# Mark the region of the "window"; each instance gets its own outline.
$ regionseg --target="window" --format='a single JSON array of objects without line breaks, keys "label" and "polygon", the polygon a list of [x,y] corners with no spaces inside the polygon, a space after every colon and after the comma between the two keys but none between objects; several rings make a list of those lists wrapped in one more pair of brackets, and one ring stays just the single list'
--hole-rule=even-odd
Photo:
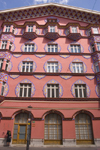
[{"label": "window", "polygon": [[100,96],[100,82],[98,85],[98,92]]},{"label": "window", "polygon": [[7,43],[7,41],[2,41],[1,49],[6,49]]},{"label": "window", "polygon": [[48,62],[47,65],[47,72],[58,72],[58,63],[56,62]]},{"label": "window", "polygon": [[98,62],[95,62],[95,71],[98,72],[99,72],[99,67]]},{"label": "window", "polygon": [[13,49],[12,48],[12,42],[10,42],[9,46],[9,50]]},{"label": "window", "polygon": [[54,45],[48,45],[48,52],[58,52],[58,45],[56,44]]},{"label": "window", "polygon": [[93,52],[95,52],[95,47],[93,43],[91,46]]},{"label": "window", "polygon": [[31,25],[29,26],[28,27],[28,32],[33,32],[33,26]]},{"label": "window", "polygon": [[5,83],[5,82],[2,83],[1,93],[2,97],[4,95]]},{"label": "window", "polygon": [[81,85],[82,84],[75,84],[75,97],[81,98],[85,98],[86,96],[86,85],[85,84]]},{"label": "window", "polygon": [[7,27],[6,25],[5,32],[10,32],[10,25],[8,25]]},{"label": "window", "polygon": [[34,44],[26,44],[24,50],[24,52],[34,52]]},{"label": "window", "polygon": [[5,70],[8,71],[9,60],[7,60],[6,63]]},{"label": "window", "polygon": [[99,52],[100,50],[100,43],[97,43],[97,48]]},{"label": "window", "polygon": [[12,31],[13,35],[15,31],[15,27],[13,27]]},{"label": "window", "polygon": [[57,84],[47,84],[47,97],[54,98],[58,98],[59,96],[59,85]]},{"label": "window", "polygon": [[20,83],[20,92],[19,97],[31,97],[31,84],[28,84]]},{"label": "window", "polygon": [[33,62],[23,62],[22,67],[22,72],[32,72],[33,70]]},{"label": "window", "polygon": [[50,26],[50,32],[55,32],[55,26]]},{"label": "window", "polygon": [[93,32],[94,34],[98,34],[98,28],[93,28]]},{"label": "window", "polygon": [[0,69],[2,69],[3,63],[3,59],[0,59]]},{"label": "window", "polygon": [[83,73],[83,63],[72,63],[73,67],[73,72],[76,73]]},{"label": "window", "polygon": [[80,47],[80,45],[73,45],[69,46],[71,47],[71,52],[74,53],[80,53],[81,52]]},{"label": "window", "polygon": [[77,33],[77,27],[72,27],[72,33]]}]

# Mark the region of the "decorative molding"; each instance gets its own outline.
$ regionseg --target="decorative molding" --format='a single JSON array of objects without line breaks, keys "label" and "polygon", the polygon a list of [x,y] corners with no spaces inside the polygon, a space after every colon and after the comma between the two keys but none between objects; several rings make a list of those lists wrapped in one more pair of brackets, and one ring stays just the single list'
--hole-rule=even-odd
[{"label": "decorative molding", "polygon": [[45,57],[46,55],[39,54],[35,54],[36,57],[41,58]]},{"label": "decorative molding", "polygon": [[25,42],[23,45],[22,43],[21,50],[23,53],[24,51],[25,44],[34,44],[34,52],[36,52],[38,48],[38,47],[35,42],[31,41],[29,41]]},{"label": "decorative molding", "polygon": [[73,42],[69,44],[67,48],[67,49],[71,54],[71,50],[70,45],[80,45],[80,49],[82,54],[84,51],[84,47],[78,42]]},{"label": "decorative molding", "polygon": [[17,84],[17,85],[15,89],[15,93],[17,97],[19,97],[20,87],[20,83],[31,83],[32,87],[31,88],[31,97],[35,94],[35,90],[36,90],[34,85],[29,79],[25,79],[23,80]]},{"label": "decorative molding", "polygon": [[0,81],[3,80],[1,81],[7,82],[8,80],[8,75],[5,73],[1,72],[0,75]]},{"label": "decorative molding", "polygon": [[71,56],[69,55],[58,55],[61,57],[65,59]]},{"label": "decorative molding", "polygon": [[59,19],[55,17],[51,16],[47,18],[44,20],[47,24],[47,19],[57,19],[57,22],[59,22]]},{"label": "decorative molding", "polygon": [[7,60],[10,60],[12,56],[12,54],[9,54],[11,53],[1,51],[0,54],[0,58],[3,58]]},{"label": "decorative molding", "polygon": [[94,64],[92,64],[91,68],[94,73],[95,73],[95,69]]},{"label": "decorative molding", "polygon": [[14,35],[17,35],[18,33],[18,28],[15,28]]},{"label": "decorative molding", "polygon": [[36,29],[36,34],[39,35],[40,35],[41,32],[40,29]]},{"label": "decorative molding", "polygon": [[94,76],[85,76],[87,79],[92,80],[96,77]]},{"label": "decorative molding", "polygon": [[44,85],[43,89],[43,93],[46,98],[47,96],[47,84],[59,84],[59,98],[62,97],[63,93],[63,88],[58,81],[57,81],[53,79],[49,81]]},{"label": "decorative molding", "polygon": [[19,77],[21,75],[8,75],[13,79],[15,79]]},{"label": "decorative molding", "polygon": [[83,70],[85,74],[87,72],[87,68],[86,64],[82,61],[79,59],[77,58],[75,59],[69,64],[69,68],[72,73],[73,73],[73,62],[82,62],[83,64]]},{"label": "decorative molding", "polygon": [[13,54],[13,56],[17,58],[22,56],[22,54]]},{"label": "decorative molding", "polygon": [[100,53],[96,53],[98,54],[92,55],[93,63],[98,62],[100,62]]},{"label": "decorative molding", "polygon": [[58,62],[58,72],[61,72],[62,68],[62,66],[60,62],[56,59],[55,58],[51,58],[45,62],[43,67],[45,72],[47,72],[47,63],[50,62]]},{"label": "decorative molding", "polygon": [[96,79],[98,84],[100,84],[100,75],[96,75]]},{"label": "decorative molding", "polygon": [[10,60],[7,71],[10,72],[12,69],[13,65],[11,61]]},{"label": "decorative molding", "polygon": [[28,57],[24,59],[19,63],[18,68],[19,72],[22,72],[22,66],[23,62],[22,64],[23,61],[29,62],[27,61],[31,62],[29,61],[33,62],[33,71],[34,73],[37,67],[37,66],[35,62],[36,61],[34,61],[30,58]]},{"label": "decorative molding", "polygon": [[15,37],[10,34],[2,34],[1,39],[2,40],[6,40],[11,42],[14,43],[15,39]]},{"label": "decorative molding", "polygon": [[92,57],[88,55],[82,55],[84,58],[89,59]]},{"label": "decorative molding", "polygon": [[51,45],[54,44],[58,45],[58,52],[62,51],[61,50],[61,47],[60,46],[57,42],[53,41],[51,41],[47,43],[44,47],[45,52],[48,52],[48,45],[51,44]]},{"label": "decorative molding", "polygon": [[95,90],[96,94],[100,99],[100,93],[98,85],[96,85]]},{"label": "decorative molding", "polygon": [[4,94],[2,95],[6,96],[7,96],[7,95],[9,91],[9,86],[7,82],[5,85],[4,92]]},{"label": "decorative molding", "polygon": [[25,31],[25,29],[24,27],[21,31],[22,36],[23,35]]},{"label": "decorative molding", "polygon": [[64,75],[60,75],[60,77],[66,80],[70,79],[72,76]]},{"label": "decorative molding", "polygon": [[89,86],[83,81],[79,79],[80,80],[75,81],[72,86],[71,88],[71,92],[74,97],[75,97],[75,90],[74,85],[77,84],[86,84],[86,89],[87,97],[91,96],[90,95],[90,91],[91,93]]},{"label": "decorative molding", "polygon": [[40,80],[41,79],[45,77],[47,75],[33,75],[34,77]]}]

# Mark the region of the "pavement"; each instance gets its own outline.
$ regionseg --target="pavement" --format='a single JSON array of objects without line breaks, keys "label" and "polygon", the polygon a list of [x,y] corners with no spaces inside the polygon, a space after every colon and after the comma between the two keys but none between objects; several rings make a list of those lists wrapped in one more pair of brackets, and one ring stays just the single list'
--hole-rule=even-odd
[{"label": "pavement", "polygon": [[[51,146],[37,147],[29,147],[29,150],[100,150],[100,147],[93,146],[89,146],[83,145],[85,146],[80,145],[82,146],[70,147],[64,147],[60,146],[60,147],[55,146]],[[0,150],[26,150],[26,146],[8,146],[10,147],[4,146],[0,146]]]}]

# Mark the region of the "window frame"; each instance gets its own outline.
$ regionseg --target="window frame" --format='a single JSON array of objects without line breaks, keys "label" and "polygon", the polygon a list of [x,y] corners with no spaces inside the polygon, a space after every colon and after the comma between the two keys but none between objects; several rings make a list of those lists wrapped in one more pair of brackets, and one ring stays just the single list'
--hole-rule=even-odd
[{"label": "window frame", "polygon": [[7,45],[7,40],[2,40],[1,49],[6,49]]},{"label": "window frame", "polygon": [[28,32],[33,32],[33,25],[28,25]]},{"label": "window frame", "polygon": [[34,52],[34,50],[35,44],[25,44],[24,48],[24,52]]},{"label": "window frame", "polygon": [[2,82],[1,93],[2,96],[4,96],[4,93],[6,82]]},{"label": "window frame", "polygon": [[[87,96],[86,84],[79,84],[74,84],[75,94],[75,97],[78,98],[86,98]],[[80,95],[80,91],[81,89],[81,93]],[[76,88],[75,85],[77,86]],[[77,96],[76,94],[77,92]],[[80,88],[80,86],[81,86],[81,87]],[[85,94],[86,94],[86,95],[85,96]],[[82,95],[82,96],[81,97],[81,95]]]},{"label": "window frame", "polygon": [[9,63],[11,61],[7,60],[6,59],[6,63],[5,70],[8,71]]},{"label": "window frame", "polygon": [[[31,91],[32,84],[30,83],[20,83],[20,86],[19,97],[31,97]],[[28,95],[29,93],[28,92],[30,92],[30,95]],[[22,92],[21,90],[22,87]],[[25,87],[25,85],[26,85],[26,86]],[[25,89],[26,89],[26,90],[25,91]],[[30,91],[29,91],[29,90],[30,90]]]},{"label": "window frame", "polygon": [[0,69],[2,69],[3,65],[3,63],[4,59],[0,59]]},{"label": "window frame", "polygon": [[[84,71],[83,62],[72,62],[73,69],[73,73],[84,73]],[[75,66],[75,70],[74,68]],[[81,68],[82,66],[82,70]],[[78,69],[79,67],[79,71]]]},{"label": "window frame", "polygon": [[96,73],[99,72],[99,67],[98,62],[95,62],[94,65],[95,67],[95,71]]},{"label": "window frame", "polygon": [[74,27],[73,25],[72,29],[72,33],[79,33],[77,31],[77,27]]},{"label": "window frame", "polygon": [[53,33],[55,32],[55,26],[50,26],[50,32]]},{"label": "window frame", "polygon": [[[47,98],[59,98],[59,84],[47,84]],[[58,92],[58,93],[57,94],[57,92]]]},{"label": "window frame", "polygon": [[99,52],[100,50],[100,43],[98,41],[97,43],[97,48]]},{"label": "window frame", "polygon": [[[33,62],[31,61],[22,61],[22,68],[21,72],[28,72],[33,72]],[[31,70],[31,65],[32,67],[32,71]],[[27,67],[28,67],[28,71],[27,71]],[[23,64],[24,63],[26,64]],[[29,63],[29,64],[28,65],[28,63]],[[24,68],[24,71],[23,70]]]},{"label": "window frame", "polygon": [[6,25],[5,30],[5,32],[10,32],[11,25]]},{"label": "window frame", "polygon": [[[77,53],[81,53],[81,46],[78,44],[79,45],[75,44],[70,44],[71,53]],[[79,52],[78,51],[79,49]]]},{"label": "window frame", "polygon": [[54,52],[52,53],[57,52],[58,52],[58,44],[48,44],[48,52]]},{"label": "window frame", "polygon": [[[58,62],[49,62],[48,60],[47,65],[47,72],[54,73],[58,73]],[[56,67],[57,67],[57,68],[56,69]]]},{"label": "window frame", "polygon": [[93,31],[93,34],[99,34],[98,28],[94,27],[92,27]]}]

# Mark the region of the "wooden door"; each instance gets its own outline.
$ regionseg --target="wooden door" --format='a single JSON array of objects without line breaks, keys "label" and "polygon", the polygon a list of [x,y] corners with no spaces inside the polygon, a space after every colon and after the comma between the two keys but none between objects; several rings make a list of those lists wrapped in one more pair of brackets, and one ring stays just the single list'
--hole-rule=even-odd
[{"label": "wooden door", "polygon": [[86,114],[82,113],[80,114],[78,114],[75,119],[75,123],[76,137],[76,143],[79,144],[93,144],[94,143],[93,140],[92,125],[90,116]]},{"label": "wooden door", "polygon": [[58,144],[56,145],[61,144],[62,144],[62,121],[61,117],[57,114],[52,113],[52,114],[47,115],[45,118],[45,135],[44,144],[48,145],[52,144],[51,145],[55,144],[54,145]]}]

